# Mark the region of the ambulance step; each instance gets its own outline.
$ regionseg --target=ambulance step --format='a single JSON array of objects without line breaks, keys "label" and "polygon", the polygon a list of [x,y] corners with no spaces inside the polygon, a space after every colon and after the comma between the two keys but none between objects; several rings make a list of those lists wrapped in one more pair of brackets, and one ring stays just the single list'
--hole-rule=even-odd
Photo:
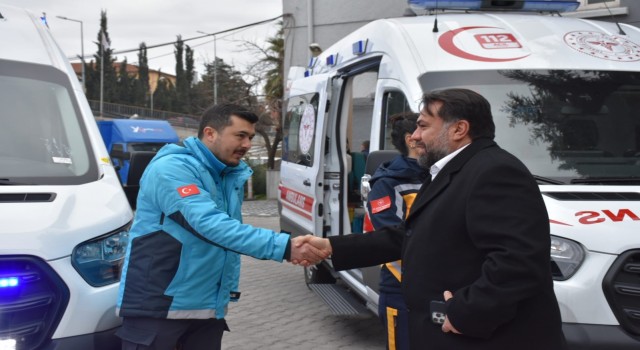
[{"label": "ambulance step", "polygon": [[308,284],[308,287],[318,295],[330,308],[333,314],[338,315],[348,315],[352,316],[359,315],[370,315],[369,311],[366,308],[356,297],[351,294],[342,286],[334,284]]}]

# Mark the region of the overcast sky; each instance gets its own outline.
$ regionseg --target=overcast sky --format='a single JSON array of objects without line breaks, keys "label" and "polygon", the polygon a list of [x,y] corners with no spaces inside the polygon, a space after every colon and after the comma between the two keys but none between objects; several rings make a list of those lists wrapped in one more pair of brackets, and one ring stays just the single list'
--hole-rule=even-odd
[{"label": "overcast sky", "polygon": [[[80,55],[81,49],[80,23],[60,19],[55,16],[62,16],[83,22],[84,50],[85,57],[96,53],[101,10],[107,10],[107,28],[111,42],[111,48],[116,52],[129,49],[137,49],[142,41],[148,46],[175,41],[178,34],[184,39],[202,36],[198,31],[209,33],[217,32],[276,17],[282,14],[282,0],[123,0],[0,0],[4,4],[25,8],[38,15],[45,13],[51,32],[63,51],[71,58]],[[274,35],[276,20],[268,23],[216,37],[216,55],[229,64],[233,64],[238,70],[243,71],[247,63],[257,60],[242,50],[242,41],[250,41],[262,45],[265,39]],[[150,68],[173,74],[175,70],[175,58],[172,45],[147,50]],[[213,61],[214,53],[214,45],[212,37],[185,42],[194,50],[195,69],[202,72],[204,63]],[[115,54],[119,61],[126,56],[129,63],[137,63],[137,51],[125,54]]]}]

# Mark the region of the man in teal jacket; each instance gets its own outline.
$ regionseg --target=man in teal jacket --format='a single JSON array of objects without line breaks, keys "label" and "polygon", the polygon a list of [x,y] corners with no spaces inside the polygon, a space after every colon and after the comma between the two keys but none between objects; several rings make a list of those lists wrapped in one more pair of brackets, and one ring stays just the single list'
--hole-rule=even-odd
[{"label": "man in teal jacket", "polygon": [[[182,144],[170,144],[161,149],[144,172],[137,201],[137,211],[130,232],[130,240],[123,268],[117,307],[117,314],[123,317],[123,326],[117,333],[122,340],[124,349],[172,350],[177,346],[182,349],[220,349],[223,331],[228,329],[224,319],[229,301],[239,300],[240,253],[260,259],[302,261],[298,248],[292,248],[289,235],[247,225],[242,223],[241,208],[246,180],[251,176],[252,170],[241,160],[250,148],[258,116],[242,107],[234,105],[219,105],[204,111],[197,138],[191,137],[184,140]],[[318,259],[326,257],[316,250]]]}]

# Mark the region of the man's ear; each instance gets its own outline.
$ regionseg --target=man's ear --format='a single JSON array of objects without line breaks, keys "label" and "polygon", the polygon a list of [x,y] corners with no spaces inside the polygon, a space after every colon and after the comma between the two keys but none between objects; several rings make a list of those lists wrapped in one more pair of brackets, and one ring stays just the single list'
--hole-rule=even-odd
[{"label": "man's ear", "polygon": [[453,124],[452,129],[452,137],[454,141],[459,141],[469,137],[470,123],[466,120],[458,120]]},{"label": "man's ear", "polygon": [[211,141],[215,140],[216,136],[217,136],[217,132],[215,128],[208,126],[207,126],[203,129],[203,133],[205,137],[205,138]]}]

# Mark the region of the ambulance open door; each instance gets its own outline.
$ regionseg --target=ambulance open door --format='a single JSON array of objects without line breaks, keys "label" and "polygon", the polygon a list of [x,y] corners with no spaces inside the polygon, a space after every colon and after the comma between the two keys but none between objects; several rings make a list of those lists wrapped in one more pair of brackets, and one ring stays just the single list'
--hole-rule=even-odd
[{"label": "ambulance open door", "polygon": [[280,221],[282,230],[290,232],[294,235],[316,234],[321,236],[325,211],[323,200],[323,170],[325,142],[326,115],[328,100],[328,86],[331,78],[329,74],[319,74],[294,81],[290,88],[282,123],[283,133],[281,175],[279,187]]}]

